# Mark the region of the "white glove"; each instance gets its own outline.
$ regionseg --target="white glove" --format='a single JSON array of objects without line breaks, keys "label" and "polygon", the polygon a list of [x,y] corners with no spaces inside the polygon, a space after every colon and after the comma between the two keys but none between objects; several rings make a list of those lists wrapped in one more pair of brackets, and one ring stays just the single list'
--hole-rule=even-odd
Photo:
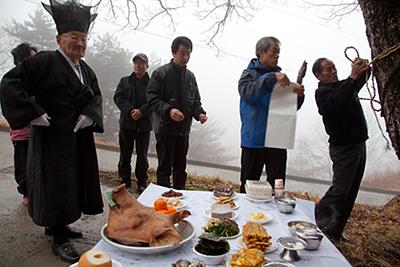
[{"label": "white glove", "polygon": [[51,118],[46,114],[48,113],[45,113],[43,114],[39,117],[31,121],[31,125],[42,126],[46,126],[46,127],[50,125],[49,119],[50,120]]},{"label": "white glove", "polygon": [[89,116],[82,114],[78,117],[74,130],[72,130],[76,133],[79,129],[82,129],[90,126],[93,125],[93,121]]}]

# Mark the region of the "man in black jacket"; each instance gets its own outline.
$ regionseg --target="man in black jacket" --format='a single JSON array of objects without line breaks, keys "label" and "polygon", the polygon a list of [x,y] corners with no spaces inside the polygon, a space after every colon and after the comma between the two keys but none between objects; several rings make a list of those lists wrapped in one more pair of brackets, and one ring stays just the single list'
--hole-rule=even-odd
[{"label": "man in black jacket", "polygon": [[322,116],[326,131],[329,136],[329,151],[332,162],[333,174],[333,183],[324,196],[316,206],[315,211],[316,222],[320,229],[324,231],[330,237],[337,240],[343,240],[342,234],[353,207],[364,172],[366,159],[366,147],[365,142],[368,138],[367,127],[361,104],[358,98],[358,94],[360,90],[366,82],[366,74],[369,70],[366,60],[356,58],[353,63],[350,76],[344,80],[338,81],[336,69],[332,61],[325,58],[321,58],[316,60],[313,66],[313,73],[319,81],[318,88],[315,94],[318,111]]},{"label": "man in black jacket", "polygon": [[186,37],[181,36],[176,38],[172,43],[171,47],[173,58],[171,62],[160,67],[155,70],[147,88],[147,99],[150,107],[153,112],[153,124],[157,142],[156,146],[158,158],[157,179],[157,184],[168,187],[170,187],[170,176],[173,168],[173,188],[178,189],[184,189],[187,176],[186,171],[186,157],[189,145],[189,135],[192,121],[192,117],[204,124],[207,120],[206,112],[202,108],[196,80],[194,74],[186,68],[188,62],[192,51],[192,42]]},{"label": "man in black jacket", "polygon": [[120,157],[118,165],[118,173],[127,188],[131,188],[131,159],[134,145],[136,142],[136,150],[137,158],[136,160],[135,175],[137,179],[137,189],[140,194],[147,187],[147,181],[148,177],[147,172],[149,166],[147,157],[151,127],[151,123],[149,115],[149,108],[146,99],[146,90],[149,80],[149,76],[147,72],[148,66],[148,58],[144,53],[139,53],[133,57],[133,73],[129,76],[121,78],[114,95],[114,102],[121,111],[120,120],[119,142],[120,150]]}]

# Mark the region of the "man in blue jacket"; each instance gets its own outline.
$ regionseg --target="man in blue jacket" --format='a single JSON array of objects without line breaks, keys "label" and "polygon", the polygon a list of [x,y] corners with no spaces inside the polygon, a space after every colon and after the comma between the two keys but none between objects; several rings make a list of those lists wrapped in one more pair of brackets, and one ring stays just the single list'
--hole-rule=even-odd
[{"label": "man in blue jacket", "polygon": [[142,53],[138,53],[132,58],[134,72],[129,76],[121,78],[114,95],[114,101],[121,112],[119,123],[120,123],[119,139],[120,155],[118,166],[118,173],[127,188],[131,188],[131,160],[134,146],[136,146],[136,152],[137,156],[135,170],[135,175],[137,179],[137,189],[138,193],[143,192],[147,185],[148,176],[147,171],[149,166],[148,161],[148,153],[150,134],[152,128],[149,113],[150,113],[146,98],[146,90],[149,80],[149,76],[147,72],[148,66],[148,57]]},{"label": "man in blue jacket", "polygon": [[[286,74],[280,72],[281,68],[277,65],[280,52],[280,41],[274,37],[263,37],[256,43],[256,54],[257,58],[252,59],[247,68],[243,71],[239,82],[240,106],[240,115],[242,124],[241,129],[241,184],[240,191],[244,193],[246,180],[259,180],[264,166],[266,166],[267,180],[274,189],[275,179],[281,179],[285,180],[287,153],[286,149],[267,147],[265,145],[265,140],[270,98],[274,85],[278,83],[283,86],[288,86],[290,82]],[[294,89],[294,93],[298,95],[298,109],[304,101],[304,87],[298,83]]]},{"label": "man in blue jacket", "polygon": [[357,58],[353,63],[351,73],[347,79],[339,81],[337,75],[336,68],[332,61],[326,58],[318,58],[313,65],[313,73],[319,81],[318,88],[315,93],[316,102],[318,107],[318,112],[321,114],[326,131],[329,136],[329,153],[333,163],[332,167],[333,171],[333,182],[331,186],[315,208],[315,216],[318,227],[333,239],[339,240],[343,239],[342,233],[352,210],[364,172],[366,159],[366,147],[365,142],[368,138],[367,126],[362,107],[358,98],[358,93],[366,81],[366,73],[369,69],[365,60]]}]

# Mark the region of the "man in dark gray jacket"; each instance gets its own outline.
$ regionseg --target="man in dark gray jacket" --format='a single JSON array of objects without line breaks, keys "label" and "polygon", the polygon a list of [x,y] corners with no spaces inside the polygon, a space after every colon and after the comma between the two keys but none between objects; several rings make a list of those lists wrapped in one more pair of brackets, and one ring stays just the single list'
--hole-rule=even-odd
[{"label": "man in dark gray jacket", "polygon": [[151,123],[149,115],[149,108],[146,99],[146,90],[149,80],[149,75],[147,74],[148,64],[148,58],[144,53],[139,53],[133,57],[133,73],[129,76],[121,78],[114,95],[114,102],[121,111],[120,120],[119,142],[120,150],[120,157],[118,165],[118,173],[127,188],[131,188],[131,160],[134,146],[136,142],[136,150],[137,158],[136,160],[135,175],[137,179],[137,189],[140,194],[147,187],[147,181],[148,177],[147,172],[149,166],[147,157],[151,127]]},{"label": "man in dark gray jacket", "polygon": [[186,171],[186,157],[189,145],[189,136],[192,120],[194,118],[202,123],[207,121],[206,113],[202,108],[196,80],[194,74],[186,68],[188,62],[192,51],[192,42],[186,37],[181,36],[176,38],[172,43],[171,47],[173,58],[171,62],[160,67],[155,70],[147,88],[147,97],[148,103],[153,113],[153,124],[157,142],[156,148],[158,157],[157,180],[157,184],[168,187],[170,187],[170,176],[173,169],[173,188],[178,189],[184,189],[187,176]]}]

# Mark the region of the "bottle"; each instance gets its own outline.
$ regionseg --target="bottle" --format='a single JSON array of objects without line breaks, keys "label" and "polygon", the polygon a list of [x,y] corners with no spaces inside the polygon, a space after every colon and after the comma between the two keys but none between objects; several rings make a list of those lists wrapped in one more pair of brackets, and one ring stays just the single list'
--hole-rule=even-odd
[{"label": "bottle", "polygon": [[275,197],[283,197],[284,195],[284,184],[283,179],[276,179],[275,182],[274,189],[275,193]]}]

